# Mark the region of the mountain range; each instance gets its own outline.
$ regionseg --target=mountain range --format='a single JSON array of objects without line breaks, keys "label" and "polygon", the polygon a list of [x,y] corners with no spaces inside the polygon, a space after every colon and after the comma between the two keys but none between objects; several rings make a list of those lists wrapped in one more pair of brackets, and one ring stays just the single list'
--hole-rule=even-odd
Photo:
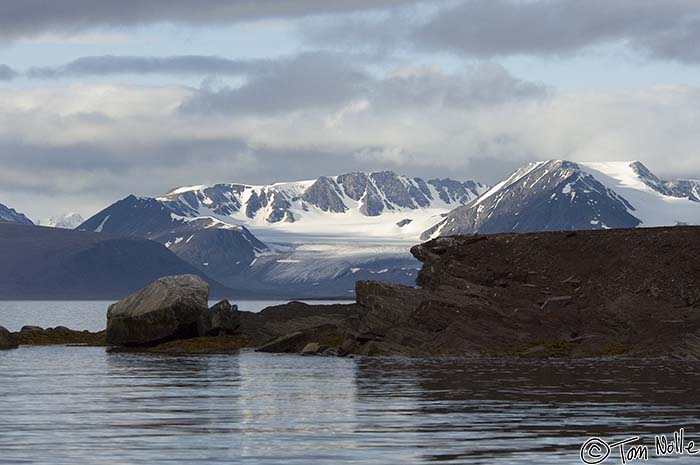
[{"label": "mountain range", "polygon": [[422,232],[456,207],[465,205],[487,190],[488,186],[472,181],[461,182],[448,179],[426,180],[401,176],[389,171],[370,173],[351,173],[305,181],[280,183],[268,185],[222,184],[178,188],[156,198],[128,196],[88,219],[78,228],[90,231],[147,238],[162,243],[177,255],[224,284],[244,292],[266,293],[272,296],[352,296],[355,280],[380,277],[384,280],[412,285],[419,265],[408,251],[419,239]]},{"label": "mountain range", "polygon": [[[194,270],[233,291],[232,297],[261,296],[275,298],[352,297],[356,280],[377,280],[413,286],[419,265],[409,252],[410,246],[430,238],[457,234],[625,228],[700,224],[700,180],[661,180],[640,162],[577,163],[564,160],[551,160],[527,164],[491,187],[475,181],[411,178],[390,172],[354,173],[267,185],[225,184],[180,187],[157,197],[127,196],[88,219],[76,228],[99,236],[140,238],[158,242],[162,248]],[[0,221],[31,225],[30,219],[10,208],[0,205]]]}]

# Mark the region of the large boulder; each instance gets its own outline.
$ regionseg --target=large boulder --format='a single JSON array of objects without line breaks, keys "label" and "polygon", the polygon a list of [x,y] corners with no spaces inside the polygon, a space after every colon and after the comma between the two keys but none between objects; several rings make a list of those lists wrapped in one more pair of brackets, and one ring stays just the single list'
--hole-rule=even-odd
[{"label": "large boulder", "polygon": [[18,342],[10,332],[4,327],[0,327],[0,350],[4,350],[13,349],[18,347]]},{"label": "large boulder", "polygon": [[232,335],[236,332],[240,325],[240,320],[238,312],[238,306],[230,304],[229,300],[223,300],[212,307],[205,313],[203,318],[200,322],[199,332],[200,336],[211,336]]},{"label": "large boulder", "polygon": [[177,339],[185,339],[199,336],[199,324],[206,315],[207,310],[209,289],[207,283],[196,275],[181,275],[161,278],[140,291],[110,306],[107,315],[107,342],[118,345],[130,346],[153,345]]}]

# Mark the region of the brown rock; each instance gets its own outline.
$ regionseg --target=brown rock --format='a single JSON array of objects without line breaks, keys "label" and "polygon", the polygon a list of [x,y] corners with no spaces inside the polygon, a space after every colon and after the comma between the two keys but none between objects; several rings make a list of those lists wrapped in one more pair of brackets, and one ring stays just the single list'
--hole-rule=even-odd
[{"label": "brown rock", "polygon": [[307,343],[322,341],[319,335],[350,335],[341,342],[325,345],[338,348],[338,355],[362,354],[366,355],[525,356],[632,356],[663,355],[683,357],[700,356],[700,249],[688,245],[700,243],[700,227],[675,227],[669,228],[517,234],[473,235],[440,238],[412,248],[413,254],[424,263],[417,280],[418,288],[371,282],[358,282],[356,288],[357,304],[337,307],[311,306],[295,303],[266,310],[260,315],[241,315],[243,333],[251,335],[250,341],[267,340],[290,334],[268,346],[269,351],[300,352]]},{"label": "brown rock", "polygon": [[303,332],[295,332],[278,338],[262,346],[257,349],[258,352],[279,353],[298,353],[306,344],[307,335]]},{"label": "brown rock", "polygon": [[4,327],[0,327],[0,350],[5,350],[14,349],[19,346],[18,342],[12,334]]},{"label": "brown rock", "polygon": [[199,322],[199,327],[198,331],[200,336],[209,336],[232,335],[237,331],[240,325],[240,321],[238,309],[237,305],[231,305],[228,300],[223,300],[212,307],[205,312]]}]

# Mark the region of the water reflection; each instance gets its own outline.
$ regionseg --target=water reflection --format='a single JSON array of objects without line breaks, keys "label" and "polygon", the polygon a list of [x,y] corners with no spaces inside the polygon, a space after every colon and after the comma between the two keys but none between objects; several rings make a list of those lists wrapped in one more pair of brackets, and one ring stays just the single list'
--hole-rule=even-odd
[{"label": "water reflection", "polygon": [[[670,433],[683,426],[700,433],[698,400],[700,396],[696,390],[700,380],[700,363],[657,361],[576,361],[432,360],[379,360],[365,359],[358,362],[358,383],[369,402],[396,393],[405,402],[412,398],[414,407],[401,413],[411,417],[410,430],[419,433],[419,442],[412,444],[423,451],[420,457],[426,461],[443,461],[465,463],[531,463],[536,456],[538,463],[573,463],[583,441],[590,436],[614,437],[641,436],[652,446],[654,434]],[[385,434],[400,422],[388,423]]]},{"label": "water reflection", "polygon": [[235,463],[254,464],[427,463],[434,462],[468,464],[577,463],[579,446],[591,435],[615,439],[637,434],[648,438],[686,426],[689,439],[700,440],[699,409],[700,363],[652,361],[634,362],[610,361],[596,362],[301,358],[244,352],[240,355],[172,356],[105,352],[102,348],[38,347],[0,353],[0,464],[96,464],[117,462],[123,464],[212,464]]}]

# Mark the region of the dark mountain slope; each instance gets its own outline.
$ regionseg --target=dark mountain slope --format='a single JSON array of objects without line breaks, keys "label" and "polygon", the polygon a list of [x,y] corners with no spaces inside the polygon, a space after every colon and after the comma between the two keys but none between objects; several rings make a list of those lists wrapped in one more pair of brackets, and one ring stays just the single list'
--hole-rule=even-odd
[{"label": "dark mountain slope", "polygon": [[28,225],[32,225],[34,223],[23,214],[16,211],[16,210],[6,206],[7,205],[0,204],[0,223],[11,223]]},{"label": "dark mountain slope", "polygon": [[450,212],[444,220],[423,234],[421,238],[473,233],[527,232],[669,226],[680,224],[700,224],[699,182],[690,180],[665,181],[658,178],[639,162],[575,163],[563,160],[552,160],[525,165],[477,199]]},{"label": "dark mountain slope", "polygon": [[187,213],[176,206],[151,198],[142,198],[130,195],[103,210],[79,226],[80,230],[101,232],[121,236],[146,238],[163,244],[178,256],[204,273],[224,282],[246,270],[249,264],[255,259],[258,252],[266,250],[267,246],[252,235],[245,227],[226,224],[211,217],[190,218],[181,215]]},{"label": "dark mountain slope", "polygon": [[230,291],[175,255],[158,242],[133,238],[119,238],[99,233],[0,223],[0,299],[103,299],[120,298],[139,289],[162,276],[181,274],[194,274],[204,277],[210,284],[212,294],[219,296],[230,295]]}]

